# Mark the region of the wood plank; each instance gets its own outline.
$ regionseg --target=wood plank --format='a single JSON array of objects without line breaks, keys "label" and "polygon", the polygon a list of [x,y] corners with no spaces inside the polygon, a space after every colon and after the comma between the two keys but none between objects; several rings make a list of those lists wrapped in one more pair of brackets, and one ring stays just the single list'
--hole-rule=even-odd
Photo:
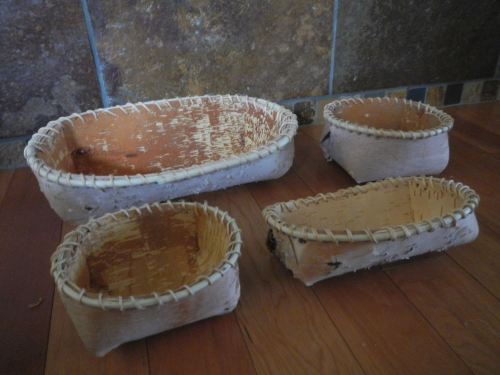
[{"label": "wood plank", "polygon": [[200,374],[255,374],[255,370],[249,353],[239,327],[235,313],[225,315],[205,320],[148,338],[148,349],[151,374],[162,374],[179,375],[188,374],[193,375]]},{"label": "wood plank", "polygon": [[[47,361],[45,371],[46,375],[59,374],[93,374],[97,375],[102,374],[148,374],[148,362],[146,344],[145,340],[141,340],[126,344],[112,351],[102,358],[98,358],[87,352],[80,339],[57,293],[54,299],[47,354]],[[73,228],[70,224],[64,223],[61,238]]]},{"label": "wood plank", "polygon": [[[456,129],[469,127],[468,138],[475,139],[476,143],[468,141],[461,137],[453,130],[450,137],[451,155],[449,166],[442,175],[468,184],[479,193],[481,200],[477,213],[480,226],[480,233],[478,238],[474,243],[459,247],[448,252],[449,256],[457,262],[469,273],[495,295],[499,297],[500,261],[500,255],[498,251],[498,234],[500,230],[500,198],[497,185],[500,180],[500,160],[484,150],[484,149],[492,146],[483,147],[491,137],[475,131],[478,126],[482,126],[490,133],[498,124],[498,118],[492,119],[493,114],[499,112],[491,112],[491,106],[486,106],[487,116],[480,115],[480,106],[455,107],[454,112],[456,116]],[[465,112],[470,122],[464,123],[460,115]],[[475,118],[472,113],[478,114]],[[485,125],[494,123],[497,125]],[[496,108],[500,108],[497,103]]]},{"label": "wood plank", "polygon": [[499,159],[500,157],[500,106],[496,103],[483,103],[483,104],[467,106],[447,108],[446,111],[456,120],[451,134],[459,138],[467,144],[476,148],[481,152]]},{"label": "wood plank", "polygon": [[500,231],[500,204],[500,197],[497,184],[500,179],[500,160],[496,159],[465,142],[452,134],[450,138],[451,155],[449,165],[442,174],[443,177],[451,178],[471,186],[480,195],[481,201],[477,211],[482,217],[482,218]]},{"label": "wood plank", "polygon": [[316,126],[308,126],[310,127],[300,128],[298,134],[295,138],[295,144],[296,152],[294,162],[293,169],[307,184],[315,193],[322,193],[355,185],[355,181],[335,162],[326,162],[319,145],[319,141],[322,127]]},{"label": "wood plank", "polygon": [[500,302],[446,256],[437,256],[398,266],[387,271],[389,275],[405,293],[411,301],[476,374],[500,374]]},{"label": "wood plank", "polygon": [[265,247],[265,241],[267,230],[259,208],[246,187],[237,187],[224,192],[205,194],[200,199],[206,199],[210,203],[228,211],[237,221],[243,232],[244,244],[243,254],[240,263],[240,272],[242,291],[240,303],[235,312],[245,334],[245,338],[253,359],[258,374],[345,374],[362,373],[361,369],[342,338],[315,296],[310,290],[294,279],[268,251]]},{"label": "wood plank", "polygon": [[[498,351],[500,347],[498,339],[498,301],[486,290],[446,256],[442,255],[422,258],[390,268],[387,272],[426,318],[460,357],[477,373],[498,373]],[[491,144],[468,142],[452,133],[450,140],[452,150],[450,165],[444,175],[472,185],[482,196],[482,210],[490,221],[498,223],[497,217],[498,195],[493,184],[487,187],[484,181],[498,181],[498,162],[494,156]],[[475,265],[475,271],[468,267],[468,271],[478,273],[485,269],[487,260],[483,259]],[[488,248],[482,252],[487,253],[489,258],[497,259],[498,255]],[[432,274],[432,282],[426,283],[426,275]],[[490,272],[498,272],[498,268],[489,268]],[[408,269],[412,270],[410,277]]]},{"label": "wood plank", "polygon": [[316,292],[342,332],[351,345],[353,351],[362,364],[366,372],[372,374],[463,374],[471,372],[406,298],[401,292],[382,271],[364,271],[327,280],[314,286]]},{"label": "wood plank", "polygon": [[[310,289],[316,294],[367,374],[390,374],[457,373],[469,373],[468,369],[418,312],[413,307],[402,293],[378,267],[371,270],[326,280],[315,285]],[[272,181],[249,186],[259,205],[263,207],[280,199],[287,200],[306,196],[313,193],[297,175],[293,171],[286,176],[286,183]],[[321,191],[329,191],[328,186],[322,186]],[[288,190],[289,186],[294,186],[292,190]],[[423,347],[428,348],[424,352]]]},{"label": "wood plank", "polygon": [[455,128],[453,131],[461,127],[460,122],[471,122],[474,124],[474,128],[480,128],[500,136],[500,106],[498,100],[497,102],[493,102],[444,108],[444,111],[451,115],[455,120]]},{"label": "wood plank", "polygon": [[1,235],[0,248],[0,294],[3,302],[0,311],[0,374],[42,374],[44,369],[54,285],[49,275],[49,257],[56,247],[60,238],[61,222],[52,210],[39,190],[37,182],[29,170],[23,169],[15,172],[5,196],[0,205],[0,231]]},{"label": "wood plank", "polygon": [[487,225],[487,223],[480,223],[480,232],[478,238],[474,242],[448,250],[448,255],[454,260],[494,295],[500,299],[500,233]]},{"label": "wood plank", "polygon": [[[249,351],[246,345],[243,333],[237,320],[236,314],[232,312],[218,317],[214,317],[153,336],[146,339],[147,343],[150,374],[188,374],[192,375],[201,374],[242,374],[257,374]],[[197,200],[191,197],[187,197],[182,200],[192,201]],[[198,196],[198,200],[202,199]]]},{"label": "wood plank", "polygon": [[13,175],[13,171],[6,171],[0,170],[0,204],[3,199],[6,193],[11,180]]}]

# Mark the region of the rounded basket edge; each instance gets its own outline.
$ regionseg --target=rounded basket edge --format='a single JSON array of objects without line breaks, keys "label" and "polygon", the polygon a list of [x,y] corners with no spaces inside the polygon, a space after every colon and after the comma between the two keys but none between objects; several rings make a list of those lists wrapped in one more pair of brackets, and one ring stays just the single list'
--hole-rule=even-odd
[{"label": "rounded basket edge", "polygon": [[[174,202],[169,201],[162,203],[145,204],[138,207],[133,207],[106,214],[98,218],[89,220],[86,224],[80,225],[66,235],[51,257],[51,274],[58,290],[68,298],[89,307],[105,310],[118,310],[122,311],[136,309],[142,309],[162,305],[172,301],[176,302],[194,295],[223,277],[231,268],[237,268],[237,263],[241,253],[242,244],[241,231],[235,220],[225,211],[206,203],[178,201]],[[122,215],[123,219],[130,217],[130,213],[135,212],[141,214],[146,212],[153,213],[153,208],[163,212],[165,208],[174,209],[185,209],[189,206],[212,213],[217,219],[226,224],[230,240],[223,259],[210,273],[198,276],[196,280],[188,285],[183,285],[176,289],[160,293],[152,292],[150,296],[107,297],[100,293],[87,293],[85,289],[70,281],[64,271],[67,262],[75,256],[81,243],[87,234],[98,227],[103,226],[101,222],[110,219],[114,221],[121,220],[118,216]]]},{"label": "rounded basket edge", "polygon": [[[479,204],[480,198],[474,190],[460,182],[443,178],[420,176],[422,177],[405,177],[391,178],[343,189],[330,193],[322,193],[301,199],[275,203],[266,207],[262,211],[264,219],[271,228],[288,236],[304,240],[339,243],[352,242],[373,242],[402,239],[420,233],[434,230],[439,227],[449,227],[473,213]],[[432,219],[413,223],[381,228],[374,231],[367,229],[360,231],[353,231],[346,229],[340,234],[324,228],[300,227],[288,224],[279,218],[279,212],[285,208],[290,210],[289,206],[293,206],[292,210],[298,208],[299,205],[306,205],[320,201],[346,196],[353,195],[375,189],[388,184],[392,185],[414,181],[418,183],[439,184],[442,188],[451,189],[466,198],[466,202],[457,210]]]},{"label": "rounded basket edge", "polygon": [[[298,128],[298,122],[295,114],[283,106],[264,99],[240,95],[231,95],[207,95],[168,99],[154,100],[146,102],[130,103],[78,113],[74,113],[68,116],[64,116],[50,122],[45,126],[39,129],[31,138],[24,149],[24,156],[29,166],[36,176],[49,181],[63,186],[78,187],[110,188],[132,186],[154,183],[171,183],[191,178],[247,163],[267,156],[286,147],[293,140]],[[160,107],[176,100],[181,105],[191,105],[196,101],[200,102],[204,99],[219,101],[222,106],[226,102],[237,102],[257,106],[266,111],[270,110],[275,111],[279,114],[276,121],[280,122],[277,136],[264,145],[243,154],[233,156],[229,158],[192,166],[187,168],[153,173],[130,175],[116,175],[102,176],[78,174],[66,172],[50,167],[36,156],[38,152],[50,153],[47,149],[47,141],[52,136],[59,133],[65,122],[74,127],[74,121],[85,122],[84,116],[92,116],[96,118],[100,114],[111,116],[118,116],[112,110],[131,111],[150,110],[148,106]]]},{"label": "rounded basket edge", "polygon": [[[413,140],[427,138],[449,132],[453,127],[454,121],[452,117],[443,111],[437,108],[425,103],[413,101],[408,99],[386,97],[368,98],[345,98],[334,100],[325,106],[323,112],[323,118],[327,121],[328,125],[338,127],[351,132],[379,138],[387,138]],[[429,129],[412,131],[379,129],[369,126],[363,125],[340,119],[333,114],[333,109],[346,105],[380,102],[384,101],[389,102],[401,103],[419,108],[425,108],[427,113],[431,114],[438,118],[441,123],[441,126]]]}]

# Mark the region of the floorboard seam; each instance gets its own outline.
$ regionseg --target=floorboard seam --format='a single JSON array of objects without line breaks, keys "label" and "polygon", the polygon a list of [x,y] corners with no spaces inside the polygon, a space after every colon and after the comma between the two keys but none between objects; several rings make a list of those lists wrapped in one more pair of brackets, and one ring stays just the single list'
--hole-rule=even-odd
[{"label": "floorboard seam", "polygon": [[361,370],[364,374],[368,374],[368,373],[362,365],[360,360],[359,359],[355,354],[348,342],[342,333],[342,332],[338,327],[333,318],[323,304],[320,297],[317,294],[313,287],[309,287],[313,293],[316,297],[332,324],[335,328],[339,334],[349,351],[358,364]]},{"label": "floorboard seam", "polygon": [[425,315],[410,299],[407,295],[394,280],[385,270],[382,270],[384,274],[390,281],[399,291],[403,296],[403,297],[410,305],[413,310],[425,320],[432,331],[434,331],[443,342],[456,356],[465,366],[470,372],[470,373],[475,374],[475,373],[465,360],[465,359],[460,356],[450,344],[441,334],[428,318]]},{"label": "floorboard seam", "polygon": [[243,339],[244,344],[246,349],[253,368],[256,375],[260,373],[257,371],[257,367],[254,359],[247,341],[247,339],[245,339],[244,325],[243,324],[240,320],[235,310],[234,314],[240,331],[240,333]]},{"label": "floorboard seam", "polygon": [[500,302],[500,298],[498,297],[485,285],[473,274],[470,272],[459,262],[450,254],[448,253],[443,254],[446,256],[452,261],[469,276],[475,281],[489,294],[494,298]]},{"label": "floorboard seam", "polygon": [[[47,366],[49,347],[50,339],[51,335],[52,319],[54,307],[55,299],[55,289],[54,284],[53,284],[50,302],[50,311],[49,318],[48,333],[47,333],[45,357],[43,367],[43,373],[46,374],[47,370]],[[64,222],[60,221],[59,230],[59,237],[61,241],[64,236],[63,233],[63,223]]]}]

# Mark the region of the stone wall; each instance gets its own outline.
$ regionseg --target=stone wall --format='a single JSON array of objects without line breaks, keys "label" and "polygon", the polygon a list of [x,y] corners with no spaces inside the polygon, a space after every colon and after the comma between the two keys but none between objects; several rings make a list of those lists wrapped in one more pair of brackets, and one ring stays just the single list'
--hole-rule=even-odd
[{"label": "stone wall", "polygon": [[187,0],[179,1],[141,0],[71,0],[50,1],[5,0],[0,3],[0,160],[0,167],[15,167],[23,164],[20,150],[33,132],[48,121],[61,115],[124,102],[209,93],[240,93],[279,101],[295,110],[303,124],[321,120],[321,107],[333,97],[354,93],[359,96],[396,95],[441,105],[473,102],[496,99],[498,94],[498,68],[500,17],[500,3],[495,0],[470,1],[466,0],[421,1],[403,2],[392,0]]}]

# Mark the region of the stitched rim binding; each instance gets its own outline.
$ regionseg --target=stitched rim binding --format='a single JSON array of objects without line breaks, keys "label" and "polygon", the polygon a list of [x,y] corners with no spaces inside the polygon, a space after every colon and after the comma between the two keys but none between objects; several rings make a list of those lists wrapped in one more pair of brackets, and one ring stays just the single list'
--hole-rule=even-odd
[{"label": "stitched rim binding", "polygon": [[[287,146],[292,140],[296,133],[298,125],[296,117],[292,112],[277,104],[261,99],[246,96],[234,95],[206,95],[200,96],[141,102],[135,104],[129,103],[122,105],[94,110],[90,110],[80,114],[75,113],[50,122],[35,133],[28,143],[24,151],[24,155],[28,164],[35,174],[50,181],[60,185],[76,187],[84,187],[88,186],[102,188],[140,185],[150,183],[170,183],[218,171],[224,169],[248,163],[267,156]],[[171,104],[176,103],[180,106],[189,106],[195,103],[202,104],[202,100],[208,100],[212,103],[217,103],[221,105],[236,103],[245,104],[247,108],[253,107],[263,109],[266,114],[273,115],[278,123],[278,136],[267,144],[249,152],[229,158],[198,165],[194,165],[187,168],[147,174],[102,176],[68,173],[51,167],[38,157],[40,153],[50,153],[53,146],[52,137],[59,134],[64,126],[74,126],[76,121],[85,124],[86,118],[92,117],[97,120],[100,116],[117,117],[117,110],[126,114],[143,111],[152,112],[150,106],[162,111],[174,108]]]},{"label": "stitched rim binding", "polygon": [[[229,269],[235,267],[240,256],[242,243],[241,232],[234,219],[226,212],[214,207],[195,202],[186,202],[182,201],[174,202],[168,201],[164,203],[145,204],[139,207],[133,207],[129,209],[107,214],[97,219],[91,219],[86,224],[78,226],[75,230],[69,232],[51,257],[51,273],[60,292],[72,299],[87,306],[107,310],[117,310],[142,309],[153,306],[157,306],[172,301],[179,301],[193,295],[222,278]],[[69,280],[67,271],[79,250],[81,244],[88,234],[102,225],[103,221],[110,218],[114,221],[129,218],[131,213],[145,214],[145,212],[152,213],[154,209],[162,212],[167,208],[173,210],[184,209],[191,206],[195,210],[203,210],[206,214],[211,213],[225,225],[230,235],[230,241],[224,259],[209,274],[199,276],[196,281],[188,285],[184,285],[175,290],[169,290],[163,293],[154,292],[147,296],[113,297],[105,296],[101,293],[97,294],[88,292]]]},{"label": "stitched rim binding", "polygon": [[[474,190],[463,184],[452,180],[440,179],[432,177],[399,177],[365,184],[346,189],[339,190],[333,193],[321,194],[311,197],[276,204],[266,207],[263,211],[263,215],[267,223],[274,229],[287,235],[300,239],[324,242],[357,242],[368,241],[375,242],[405,238],[428,231],[432,231],[440,227],[450,227],[474,212],[479,203],[479,197]],[[459,209],[431,219],[409,224],[386,227],[373,231],[367,229],[360,231],[352,231],[348,229],[341,231],[333,231],[328,229],[303,226],[299,227],[285,222],[280,219],[282,211],[287,211],[291,212],[301,206],[305,206],[328,200],[351,196],[392,185],[406,184],[412,182],[440,188],[444,192],[454,192],[466,201]]]},{"label": "stitched rim binding", "polygon": [[[338,127],[358,134],[362,134],[379,137],[403,139],[419,139],[426,138],[450,131],[453,126],[453,118],[444,112],[434,107],[423,103],[405,99],[386,97],[382,98],[379,97],[375,98],[346,98],[334,101],[326,105],[324,109],[324,118],[328,121],[329,125]],[[429,129],[413,131],[394,130],[380,129],[347,121],[341,119],[335,116],[335,110],[341,107],[357,104],[365,103],[367,102],[373,103],[376,102],[380,103],[385,102],[403,103],[408,106],[416,107],[419,109],[423,108],[426,114],[434,116],[439,120],[441,125],[437,127]]]}]

